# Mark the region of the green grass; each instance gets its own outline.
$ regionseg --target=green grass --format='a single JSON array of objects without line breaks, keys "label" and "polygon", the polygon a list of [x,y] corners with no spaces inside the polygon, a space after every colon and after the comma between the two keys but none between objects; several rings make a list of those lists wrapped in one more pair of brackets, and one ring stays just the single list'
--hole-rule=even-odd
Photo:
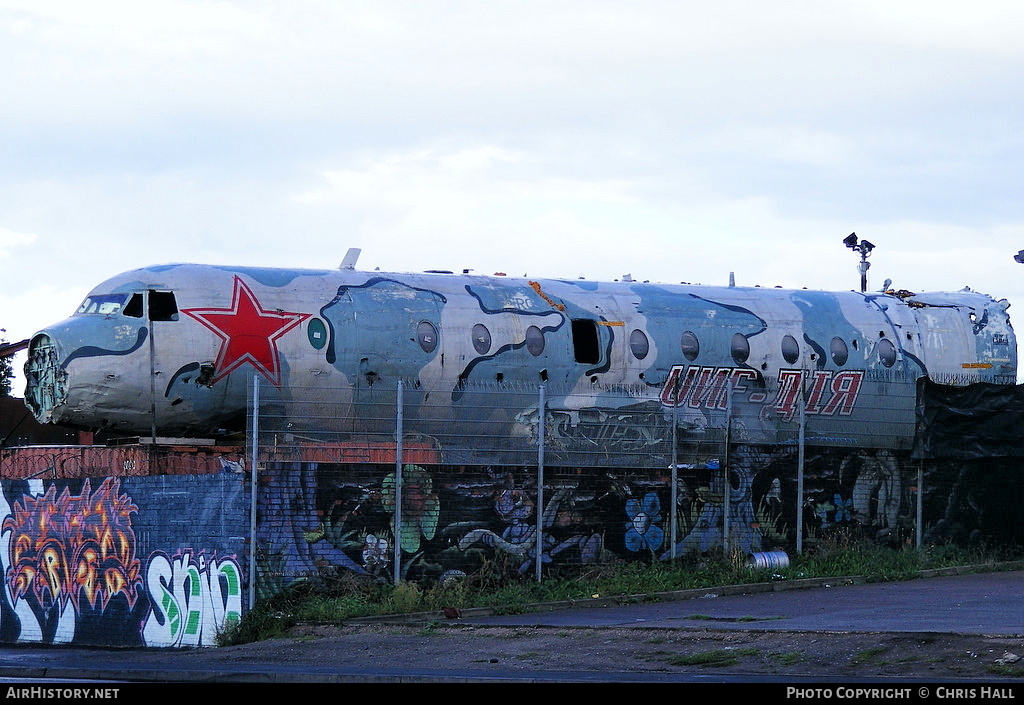
[{"label": "green grass", "polygon": [[694,614],[687,616],[687,619],[698,621],[702,620],[724,622],[722,621],[735,622],[740,622],[738,623],[747,622],[758,621],[758,618],[751,616],[747,616],[731,618],[715,617],[699,614]]},{"label": "green grass", "polygon": [[435,634],[437,630],[439,625],[437,621],[432,620],[422,627],[417,633],[418,636],[429,636]]},{"label": "green grass", "polygon": [[864,664],[875,660],[888,651],[888,647],[873,647],[857,651],[850,660],[852,664]]},{"label": "green grass", "polygon": [[669,665],[686,666],[721,667],[736,665],[742,656],[754,656],[759,653],[757,649],[748,648],[740,649],[720,649],[692,654],[670,656],[664,659]]},{"label": "green grass", "polygon": [[788,652],[773,652],[769,654],[770,658],[783,665],[793,665],[803,661],[805,657],[802,653],[794,651]]},{"label": "green grass", "polygon": [[520,575],[495,560],[456,584],[424,586],[405,581],[396,586],[347,572],[313,581],[300,582],[273,597],[259,602],[242,620],[219,636],[219,645],[244,643],[283,635],[293,625],[300,622],[335,624],[356,617],[485,607],[499,614],[516,614],[528,611],[534,603],[589,600],[596,595],[625,603],[660,599],[657,594],[674,591],[807,578],[861,576],[870,581],[893,581],[917,577],[922,570],[963,566],[989,566],[995,570],[997,562],[1020,558],[1001,551],[969,550],[952,546],[933,546],[921,550],[884,548],[874,544],[850,542],[842,545],[819,545],[804,555],[791,556],[788,568],[752,569],[747,563],[747,555],[693,557],[651,564],[620,562],[606,565],[577,567],[573,572],[551,573],[541,582]]}]

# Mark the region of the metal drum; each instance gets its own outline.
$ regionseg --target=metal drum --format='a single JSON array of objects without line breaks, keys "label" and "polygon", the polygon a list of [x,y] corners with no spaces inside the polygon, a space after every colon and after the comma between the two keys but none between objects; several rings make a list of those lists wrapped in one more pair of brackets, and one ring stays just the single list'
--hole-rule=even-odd
[{"label": "metal drum", "polygon": [[752,553],[749,564],[751,568],[760,569],[784,568],[789,566],[789,556],[783,551],[773,551],[769,552],[762,552]]}]

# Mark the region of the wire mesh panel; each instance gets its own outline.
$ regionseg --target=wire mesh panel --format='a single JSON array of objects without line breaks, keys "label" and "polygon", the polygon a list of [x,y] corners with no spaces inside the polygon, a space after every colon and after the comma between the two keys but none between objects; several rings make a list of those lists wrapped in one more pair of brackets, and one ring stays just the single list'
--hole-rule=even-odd
[{"label": "wire mesh panel", "polygon": [[[795,443],[801,429],[807,444],[834,447],[905,449],[913,444],[915,419],[915,381],[859,371],[848,375],[794,370],[774,380],[757,378],[757,384],[738,381],[733,368],[721,368],[722,373],[681,371],[662,386],[607,386],[586,382],[564,389],[553,383],[544,385],[545,452],[550,465],[633,468],[660,468],[679,461],[676,452],[702,453],[709,439],[718,444],[727,429],[732,443],[779,445]],[[404,380],[401,409],[397,408],[398,383],[362,379],[348,388],[290,387],[287,393],[267,387],[260,405],[261,432],[270,436],[260,442],[277,448],[306,444],[354,448],[393,443],[399,414],[407,438],[436,449],[440,462],[457,464],[523,465],[535,462],[539,443],[540,385],[465,382],[452,389],[429,388],[417,380]]]},{"label": "wire mesh panel", "polygon": [[611,560],[669,560],[718,551],[751,555],[777,551],[791,553],[864,538],[894,546],[913,545],[921,540],[919,513],[929,528],[942,521],[941,494],[958,485],[949,468],[928,468],[910,454],[914,433],[913,381],[896,377],[853,380],[807,376],[766,383],[757,389],[716,394],[679,385],[671,393],[639,387],[560,389],[552,386],[464,385],[454,390],[429,389],[413,381],[334,390],[319,389],[298,399],[268,394],[257,410],[258,500],[257,541],[262,590],[273,592],[295,580],[352,573],[402,580],[443,581],[500,567],[507,575],[552,575]]}]

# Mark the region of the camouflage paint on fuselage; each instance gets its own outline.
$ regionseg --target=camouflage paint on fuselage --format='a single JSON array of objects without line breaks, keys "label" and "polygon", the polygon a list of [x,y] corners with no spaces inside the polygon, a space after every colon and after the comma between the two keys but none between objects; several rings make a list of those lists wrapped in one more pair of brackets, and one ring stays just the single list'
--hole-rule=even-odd
[{"label": "camouflage paint on fuselage", "polygon": [[537,407],[519,392],[545,385],[547,409],[568,437],[591,419],[613,411],[626,427],[633,413],[694,433],[729,418],[739,441],[779,442],[779,426],[804,417],[810,440],[827,445],[906,448],[913,435],[916,379],[923,376],[952,383],[1016,381],[1016,344],[1004,302],[969,290],[934,294],[842,292],[491,277],[449,274],[235,268],[185,264],[146,268],[116,276],[95,288],[77,314],[38,333],[30,343],[25,400],[40,421],[127,434],[196,437],[217,436],[242,429],[253,375],[263,380],[265,400],[286,415],[288,428],[350,433],[392,434],[397,380],[408,382],[407,429],[471,453],[501,439],[525,437]]}]

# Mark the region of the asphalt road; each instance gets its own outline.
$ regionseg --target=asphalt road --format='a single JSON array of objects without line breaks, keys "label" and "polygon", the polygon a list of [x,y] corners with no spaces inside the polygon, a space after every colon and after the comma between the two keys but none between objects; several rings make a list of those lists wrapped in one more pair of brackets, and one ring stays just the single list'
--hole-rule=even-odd
[{"label": "asphalt road", "polygon": [[1024,635],[1024,571],[1017,571],[929,577],[921,580],[881,583],[853,583],[846,581],[813,581],[806,590],[787,583],[765,586],[762,592],[736,594],[736,589],[689,591],[685,600],[598,608],[582,607],[510,616],[481,616],[462,619],[467,623],[501,625],[590,626],[594,627],[637,626],[672,628],[702,628],[714,622],[714,629],[802,631],[924,632],[982,634],[1015,637]]},{"label": "asphalt road", "polygon": [[[581,604],[548,606],[526,614],[500,616],[481,611],[461,615],[459,624],[485,626],[532,626],[609,628],[641,626],[664,629],[698,629],[809,632],[906,632],[1024,637],[1024,570],[928,576],[924,579],[887,583],[863,583],[851,578],[829,581],[785,582],[667,594],[666,601],[625,604],[601,597]],[[326,682],[473,682],[473,674],[452,669],[416,670],[398,654],[361,663],[334,663],[322,658],[297,662],[278,657],[273,651],[246,648],[174,650],[125,650],[13,645],[0,647],[0,678],[35,682],[78,681],[141,681],[158,683],[231,682],[273,683]],[[602,680],[601,673],[575,675],[579,682]],[[546,674],[552,680],[572,679],[572,674]],[[642,680],[657,681],[661,676],[651,673]],[[438,619],[437,615],[418,615],[419,620]]]}]

